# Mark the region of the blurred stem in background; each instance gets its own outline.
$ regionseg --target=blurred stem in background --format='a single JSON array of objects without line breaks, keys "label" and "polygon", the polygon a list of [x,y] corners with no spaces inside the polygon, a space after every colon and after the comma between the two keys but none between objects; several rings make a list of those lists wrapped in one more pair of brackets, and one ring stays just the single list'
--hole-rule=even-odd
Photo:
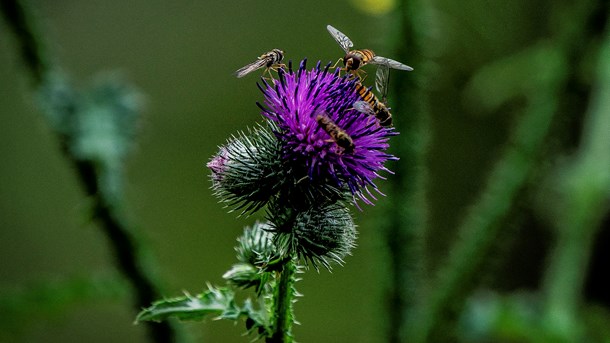
[{"label": "blurred stem in background", "polygon": [[425,77],[421,59],[421,44],[419,40],[422,36],[413,22],[420,12],[417,7],[421,4],[417,1],[399,1],[398,10],[399,16],[395,31],[391,33],[391,38],[397,58],[414,67],[414,72],[391,71],[391,99],[397,99],[392,109],[395,124],[400,134],[393,139],[393,154],[401,159],[392,168],[396,176],[389,178],[388,196],[391,200],[384,208],[386,219],[381,223],[384,225],[385,243],[388,248],[390,278],[386,297],[387,307],[387,319],[386,334],[388,341],[393,343],[406,342],[404,325],[410,321],[410,314],[416,305],[422,282],[426,277],[423,270],[425,254],[423,250],[427,211],[425,189],[427,178],[424,162],[428,144],[429,120],[426,105],[426,94],[417,85],[417,80],[421,80]]},{"label": "blurred stem in background", "polygon": [[556,110],[555,97],[566,77],[560,73],[566,69],[564,58],[553,49],[542,51],[547,68],[543,82],[539,85],[540,92],[532,95],[531,103],[514,131],[510,146],[493,168],[483,192],[476,204],[470,209],[464,221],[457,229],[461,236],[454,244],[447,261],[441,269],[428,298],[418,310],[412,334],[413,342],[423,342],[434,341],[439,334],[443,335],[448,330],[441,330],[446,320],[451,319],[452,311],[456,310],[455,306],[461,307],[476,285],[477,277],[497,238],[502,227],[501,223],[505,221],[510,213],[515,199],[524,186],[528,177],[535,167],[536,158],[547,133]]},{"label": "blurred stem in background", "polygon": [[[435,275],[435,271],[422,271],[417,267],[426,266],[423,242],[426,228],[424,197],[425,175],[422,168],[427,117],[427,102],[431,101],[424,90],[406,82],[402,75],[395,75],[394,92],[403,95],[395,109],[397,126],[401,133],[394,145],[401,160],[396,172],[392,206],[388,208],[387,240],[390,252],[392,277],[390,289],[388,338],[390,342],[442,342],[455,340],[456,319],[480,279],[482,269],[493,248],[501,229],[513,210],[517,196],[523,192],[534,171],[540,169],[540,155],[552,124],[580,64],[582,48],[581,43],[591,36],[591,20],[596,12],[604,9],[600,1],[584,1],[576,3],[554,3],[549,17],[560,21],[551,21],[550,37],[519,53],[498,60],[480,69],[481,79],[491,80],[478,96],[499,99],[494,107],[518,97],[526,98],[526,105],[514,128],[510,142],[490,173],[484,189],[457,229],[459,238],[453,245],[448,258],[431,283],[426,275]],[[575,329],[585,271],[594,235],[607,208],[608,188],[608,118],[608,47],[600,57],[598,91],[589,115],[591,121],[581,156],[560,183],[566,197],[557,226],[558,245],[551,257],[545,287],[547,305],[545,330],[551,338],[569,342],[582,338]],[[426,78],[425,70],[418,69],[419,61],[413,62],[413,55],[422,55],[423,29],[425,22],[422,18],[433,5],[426,1],[401,1],[402,30],[395,39],[400,59],[413,63],[418,78]],[[513,79],[519,84],[509,84],[497,76],[508,71],[523,76]],[[537,341],[544,341],[544,337],[536,337]]]},{"label": "blurred stem in background", "polygon": [[[54,130],[66,158],[71,161],[86,193],[92,201],[92,215],[108,238],[116,257],[116,265],[131,285],[136,300],[134,306],[136,311],[149,305],[161,296],[151,256],[144,248],[133,226],[127,219],[122,183],[123,175],[123,162],[135,135],[135,128],[138,117],[139,105],[137,94],[127,86],[115,82],[99,85],[87,94],[78,93],[54,74],[56,70],[52,67],[36,22],[27,5],[17,0],[0,0],[0,8],[5,19],[15,35],[24,64],[32,75],[34,89],[42,96],[42,103],[51,126]],[[146,322],[151,342],[176,342],[181,336],[174,325],[168,321],[160,323]]]},{"label": "blurred stem in background", "polygon": [[555,209],[557,242],[550,259],[550,263],[545,276],[544,289],[546,296],[546,321],[551,330],[572,341],[578,338],[576,334],[580,333],[577,315],[582,298],[583,283],[585,279],[594,239],[608,205],[610,197],[610,28],[607,27],[594,73],[598,77],[594,82],[591,100],[587,111],[580,150],[558,177],[561,197],[559,208]]}]

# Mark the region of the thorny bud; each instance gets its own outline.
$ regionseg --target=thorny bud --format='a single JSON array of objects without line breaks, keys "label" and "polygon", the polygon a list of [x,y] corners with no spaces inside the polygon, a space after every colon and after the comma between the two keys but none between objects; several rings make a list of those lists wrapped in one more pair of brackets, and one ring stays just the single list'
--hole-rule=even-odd
[{"label": "thorny bud", "polygon": [[283,172],[279,143],[269,128],[258,125],[255,129],[251,129],[246,133],[241,132],[229,139],[226,145],[220,147],[219,152],[208,162],[207,166],[211,171],[212,187],[219,198],[235,210],[242,210],[241,214],[255,212],[267,203],[271,196],[275,194],[282,185],[282,180],[286,179]]},{"label": "thorny bud", "polygon": [[317,269],[319,264],[330,270],[332,261],[342,265],[344,257],[351,253],[351,249],[355,246],[355,242],[357,235],[356,228],[348,208],[340,202],[312,206],[308,211],[287,212],[276,204],[270,207],[268,214],[269,218],[276,218],[274,229],[277,235],[276,241],[278,246],[284,246],[295,251],[299,257],[309,262]]}]

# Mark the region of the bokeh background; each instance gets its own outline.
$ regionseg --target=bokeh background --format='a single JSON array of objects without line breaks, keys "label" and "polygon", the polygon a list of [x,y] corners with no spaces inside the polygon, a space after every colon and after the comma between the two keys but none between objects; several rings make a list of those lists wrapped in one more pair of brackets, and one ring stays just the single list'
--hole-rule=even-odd
[{"label": "bokeh background", "polygon": [[[428,273],[446,257],[458,223],[484,183],[495,160],[499,157],[519,112],[507,105],[491,114],[463,93],[475,69],[500,56],[510,55],[548,34],[550,1],[437,1],[422,6],[427,12],[418,27],[419,47],[396,30],[403,18],[394,1],[353,0],[349,1],[131,1],[31,1],[52,57],[77,84],[85,88],[99,73],[120,73],[144,95],[145,109],[135,149],[128,158],[126,191],[130,218],[136,223],[155,258],[166,297],[202,291],[206,283],[223,284],[222,275],[234,261],[234,243],[243,226],[253,222],[257,217],[239,218],[225,210],[212,195],[205,164],[230,135],[262,120],[255,102],[263,99],[255,84],[257,74],[238,80],[231,73],[271,48],[283,48],[288,59],[331,62],[343,55],[324,27],[329,23],[348,34],[356,44],[415,67],[415,71],[402,76],[414,89],[393,90],[389,104],[402,110],[394,113],[398,130],[408,131],[409,108],[397,104],[418,90],[427,92],[425,137],[412,142],[426,152],[421,164],[427,191],[421,199],[426,212]],[[4,21],[0,21],[0,289],[6,294],[21,294],[31,289],[53,289],[53,285],[89,277],[112,278],[116,273],[107,240],[88,219],[87,200],[36,102],[28,72],[21,63],[14,38]],[[294,307],[298,321],[294,334],[299,342],[386,342],[387,247],[381,226],[392,214],[384,210],[384,203],[400,201],[391,197],[379,198],[379,206],[353,211],[359,228],[358,246],[343,267],[336,266],[332,272],[308,270],[296,286],[303,296]],[[31,342],[146,342],[144,326],[132,324],[136,315],[126,292],[118,290],[80,295],[63,303],[36,297],[19,314],[10,334],[0,335],[0,340]],[[514,228],[497,250],[510,257],[494,266],[503,276],[490,283],[502,290],[534,288],[538,284],[550,235],[532,208],[536,194],[525,194],[516,216],[506,224]],[[201,342],[244,342],[243,325],[210,320],[205,323],[185,323],[189,333]],[[581,118],[566,118],[574,122],[574,131],[561,136],[560,142],[577,141]],[[380,188],[385,191],[392,183],[380,181]]]}]

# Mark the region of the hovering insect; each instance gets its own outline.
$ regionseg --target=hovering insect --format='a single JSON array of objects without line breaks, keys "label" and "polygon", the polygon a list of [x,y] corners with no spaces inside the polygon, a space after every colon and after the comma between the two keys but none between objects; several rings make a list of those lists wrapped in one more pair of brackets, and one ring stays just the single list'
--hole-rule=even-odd
[{"label": "hovering insect", "polygon": [[355,145],[352,138],[350,137],[348,133],[343,130],[324,113],[316,115],[316,120],[321,128],[332,138],[338,146],[342,148],[345,153],[351,153],[355,150]]},{"label": "hovering insect", "polygon": [[374,116],[378,119],[381,126],[387,127],[392,126],[392,116],[386,103],[387,92],[389,80],[389,67],[382,65],[377,70],[375,83],[377,91],[381,94],[381,101],[372,93],[370,89],[366,87],[360,82],[356,83],[355,89],[362,100],[357,101],[353,104],[353,108],[360,112]]},{"label": "hovering insect", "polygon": [[275,68],[283,65],[279,63],[284,59],[284,51],[277,49],[273,49],[257,58],[257,60],[239,69],[235,73],[236,77],[240,78],[252,72],[265,67],[267,73],[271,68]]},{"label": "hovering insect", "polygon": [[327,29],[331,35],[346,53],[343,58],[343,62],[346,71],[350,72],[357,73],[358,69],[367,64],[384,65],[390,68],[408,71],[412,71],[413,68],[397,61],[377,55],[370,49],[350,50],[353,46],[352,41],[344,34],[332,26],[327,24]]}]

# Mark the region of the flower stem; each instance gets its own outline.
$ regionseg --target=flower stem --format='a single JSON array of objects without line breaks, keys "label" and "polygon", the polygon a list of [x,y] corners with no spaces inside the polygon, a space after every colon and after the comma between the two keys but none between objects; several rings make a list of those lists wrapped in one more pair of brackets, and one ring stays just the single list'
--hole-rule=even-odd
[{"label": "flower stem", "polygon": [[0,0],[0,11],[9,25],[17,39],[17,43],[20,49],[22,59],[27,68],[29,69],[36,84],[41,83],[49,68],[49,64],[44,53],[44,46],[40,41],[39,37],[36,33],[37,29],[35,22],[28,10],[20,1],[14,0]]},{"label": "flower stem", "polygon": [[292,326],[294,322],[293,309],[294,298],[296,294],[294,287],[296,270],[297,270],[295,260],[291,259],[285,264],[280,272],[273,297],[273,315],[275,322],[272,327],[273,331],[272,335],[266,342],[281,343],[288,343],[293,341],[292,330]]}]

